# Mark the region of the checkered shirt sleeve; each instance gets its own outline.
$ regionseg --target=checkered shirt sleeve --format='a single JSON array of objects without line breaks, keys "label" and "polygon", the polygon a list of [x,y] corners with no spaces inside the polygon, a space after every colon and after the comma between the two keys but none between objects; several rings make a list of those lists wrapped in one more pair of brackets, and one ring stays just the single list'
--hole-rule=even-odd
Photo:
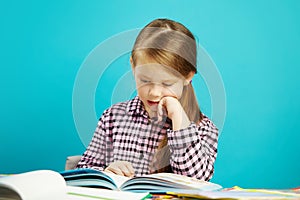
[{"label": "checkered shirt sleeve", "polygon": [[174,173],[188,176],[193,177],[207,181],[211,179],[214,172],[214,164],[217,154],[218,130],[214,124],[205,116],[204,117],[200,124],[191,123],[190,126],[184,129],[176,131],[168,130],[168,145],[170,146],[171,154],[171,158],[170,162]]},{"label": "checkered shirt sleeve", "polygon": [[107,167],[106,164],[107,157],[106,156],[106,152],[110,150],[109,147],[109,143],[106,142],[107,140],[106,134],[108,130],[108,129],[104,126],[108,124],[107,121],[109,113],[109,110],[106,110],[101,117],[98,122],[95,132],[91,141],[89,145],[83,155],[77,166],[77,168],[90,168],[102,171]]}]

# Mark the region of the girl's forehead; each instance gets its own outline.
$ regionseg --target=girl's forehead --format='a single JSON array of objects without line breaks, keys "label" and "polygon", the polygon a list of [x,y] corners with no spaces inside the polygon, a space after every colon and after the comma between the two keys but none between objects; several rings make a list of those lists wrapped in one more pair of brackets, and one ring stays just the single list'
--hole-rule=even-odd
[{"label": "girl's forehead", "polygon": [[183,78],[181,74],[171,67],[156,63],[148,63],[146,64],[138,65],[134,68],[134,72],[136,76],[146,76],[150,78],[156,79],[160,78],[161,79],[181,79]]}]

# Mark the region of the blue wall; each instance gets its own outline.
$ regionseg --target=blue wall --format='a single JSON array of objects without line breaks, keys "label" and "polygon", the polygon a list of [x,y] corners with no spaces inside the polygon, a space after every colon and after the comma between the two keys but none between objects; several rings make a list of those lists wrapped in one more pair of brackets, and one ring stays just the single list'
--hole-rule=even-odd
[{"label": "blue wall", "polygon": [[[182,22],[198,37],[200,43],[215,62],[222,77],[226,93],[226,118],[219,142],[219,152],[213,181],[228,187],[236,185],[243,187],[286,188],[300,185],[300,141],[298,117],[300,110],[299,78],[300,66],[299,48],[300,44],[300,26],[299,1],[279,1],[266,2],[257,0],[253,1],[152,1],[148,4],[137,1],[70,1],[50,1],[46,2],[34,1],[6,1],[1,3],[0,9],[1,31],[0,44],[1,48],[0,99],[1,116],[0,129],[0,173],[15,173],[37,169],[63,170],[66,156],[70,155],[81,154],[85,148],[78,134],[74,123],[72,109],[72,95],[74,82],[81,65],[90,52],[101,42],[114,35],[127,30],[141,27],[157,17],[166,17]],[[205,89],[196,92],[204,110],[209,116],[211,113],[210,96]],[[110,105],[109,100],[97,93],[95,103],[98,118],[104,109]],[[119,67],[130,68],[125,54],[119,61]],[[107,93],[113,83],[108,81]],[[90,128],[92,132],[97,124]]]}]

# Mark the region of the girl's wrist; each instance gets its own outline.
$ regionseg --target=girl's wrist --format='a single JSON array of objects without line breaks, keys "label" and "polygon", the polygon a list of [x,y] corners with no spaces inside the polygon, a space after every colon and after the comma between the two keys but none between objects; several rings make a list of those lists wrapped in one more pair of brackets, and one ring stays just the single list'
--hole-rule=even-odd
[{"label": "girl's wrist", "polygon": [[173,131],[175,131],[186,128],[190,125],[190,121],[187,115],[183,109],[182,108],[180,112],[179,110],[176,114],[175,112],[170,119],[172,120],[172,125]]}]

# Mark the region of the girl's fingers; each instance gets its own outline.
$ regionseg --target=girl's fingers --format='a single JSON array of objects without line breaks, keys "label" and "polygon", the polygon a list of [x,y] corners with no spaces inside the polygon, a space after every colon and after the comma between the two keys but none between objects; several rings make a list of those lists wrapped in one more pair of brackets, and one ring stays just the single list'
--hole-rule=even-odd
[{"label": "girl's fingers", "polygon": [[119,167],[122,172],[124,175],[124,176],[129,177],[132,175],[129,170],[126,166],[127,165],[120,165]]},{"label": "girl's fingers", "polygon": [[132,163],[130,163],[126,161],[117,161],[113,163],[108,166],[105,170],[105,171],[114,173],[115,174],[124,176],[131,177],[134,175],[134,170],[131,164]]},{"label": "girl's fingers", "polygon": [[162,116],[163,116],[165,111],[163,110],[165,110],[164,107],[165,100],[163,97],[158,104],[157,109],[158,121],[162,121]]},{"label": "girl's fingers", "polygon": [[109,167],[104,170],[109,171],[115,174],[119,175],[124,176],[124,174],[120,168],[118,167]]},{"label": "girl's fingers", "polygon": [[127,162],[125,166],[127,167],[128,171],[132,174],[134,174],[134,170],[130,162]]},{"label": "girl's fingers", "polygon": [[163,100],[161,100],[158,104],[157,109],[158,115],[161,116],[163,115],[163,110],[162,112],[163,104]]},{"label": "girl's fingers", "polygon": [[123,163],[125,164],[120,166],[120,167],[124,175],[128,177],[132,177],[134,175],[134,171],[132,165],[129,163]]},{"label": "girl's fingers", "polygon": [[134,175],[135,171],[131,163],[128,162],[128,164],[126,166],[130,173],[130,174]]}]

